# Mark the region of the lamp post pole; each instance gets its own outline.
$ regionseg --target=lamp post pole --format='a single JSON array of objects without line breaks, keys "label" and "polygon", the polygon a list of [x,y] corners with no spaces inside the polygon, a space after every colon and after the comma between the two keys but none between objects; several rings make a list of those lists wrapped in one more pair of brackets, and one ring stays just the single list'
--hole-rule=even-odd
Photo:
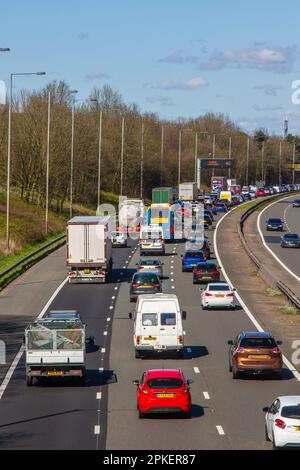
[{"label": "lamp post pole", "polygon": [[51,94],[49,91],[48,96],[48,111],[47,132],[47,144],[46,165],[46,199],[45,203],[46,207],[45,214],[45,228],[46,236],[48,233],[48,225],[49,203],[49,174],[50,152],[50,142],[51,120]]},{"label": "lamp post pole", "polygon": [[163,182],[163,167],[164,149],[164,127],[162,124],[161,133],[161,151],[160,168],[160,184],[162,188]]},{"label": "lamp post pole", "polygon": [[178,157],[178,187],[179,187],[181,180],[181,158],[182,140],[182,132],[183,131],[179,130],[179,140]]},{"label": "lamp post pole", "polygon": [[140,177],[140,198],[143,199],[143,180],[144,162],[144,135],[145,125],[143,120],[142,119],[141,134],[141,158]]},{"label": "lamp post pole", "polygon": [[120,195],[123,196],[123,183],[124,165],[124,143],[125,125],[125,119],[123,115],[122,120],[122,134],[121,153],[121,172],[120,191]]}]

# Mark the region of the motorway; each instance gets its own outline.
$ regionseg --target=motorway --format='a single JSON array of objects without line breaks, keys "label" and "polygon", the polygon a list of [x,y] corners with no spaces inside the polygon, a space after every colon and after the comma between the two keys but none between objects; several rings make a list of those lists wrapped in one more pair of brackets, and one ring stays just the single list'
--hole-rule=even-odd
[{"label": "motorway", "polygon": [[300,234],[300,208],[293,208],[292,204],[293,200],[299,198],[295,195],[277,202],[264,210],[261,216],[259,225],[265,241],[267,245],[272,251],[282,262],[289,269],[297,276],[300,277],[300,264],[299,260],[300,254],[300,250],[296,248],[291,248],[285,249],[280,246],[282,232],[271,232],[266,230],[266,221],[270,218],[281,218],[285,224],[286,233],[296,233]]},{"label": "motorway", "polygon": [[[201,310],[199,287],[192,284],[192,274],[181,272],[181,255],[184,251],[184,243],[167,244],[167,256],[162,257],[166,278],[163,283],[163,291],[178,294],[181,309],[188,311],[185,324],[185,354],[183,360],[158,358],[142,360],[134,358],[133,335],[133,324],[127,315],[134,307],[129,301],[129,282],[139,256],[133,241],[130,248],[114,250],[114,280],[108,285],[64,285],[49,308],[78,309],[88,325],[88,334],[95,335],[97,347],[88,353],[88,381],[86,387],[75,387],[71,384],[26,388],[24,363],[22,358],[0,402],[0,448],[35,449],[156,449],[271,449],[270,443],[265,443],[263,407],[268,405],[279,395],[299,394],[299,384],[289,370],[285,370],[283,380],[279,381],[271,378],[248,378],[233,380],[228,368],[228,350],[227,341],[234,338],[241,330],[251,330],[255,329],[246,313],[241,308],[235,311],[205,311]],[[139,420],[136,405],[136,390],[131,381],[140,378],[146,368],[182,368],[187,378],[195,380],[191,387],[193,404],[192,419],[186,420],[175,417],[158,417]],[[207,231],[212,244],[214,230]],[[218,249],[222,258],[222,245]]]}]

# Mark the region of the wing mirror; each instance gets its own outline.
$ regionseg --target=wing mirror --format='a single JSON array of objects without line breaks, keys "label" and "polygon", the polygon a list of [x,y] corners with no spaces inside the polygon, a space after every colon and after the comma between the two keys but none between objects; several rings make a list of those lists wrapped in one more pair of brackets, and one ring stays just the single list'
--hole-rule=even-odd
[{"label": "wing mirror", "polygon": [[228,345],[233,345],[233,341],[231,340],[229,340],[228,343]]},{"label": "wing mirror", "polygon": [[132,312],[129,312],[128,316],[131,321],[133,317]]},{"label": "wing mirror", "polygon": [[188,386],[192,385],[194,382],[194,380],[190,379],[188,380],[186,381],[188,382],[186,382]]},{"label": "wing mirror", "polygon": [[88,345],[94,345],[95,343],[95,338],[92,336],[89,337],[85,339],[85,343]]},{"label": "wing mirror", "polygon": [[265,407],[261,410],[266,413],[269,412],[269,407]]},{"label": "wing mirror", "polygon": [[140,385],[140,381],[138,380],[134,380],[133,383],[134,385],[139,386]]},{"label": "wing mirror", "polygon": [[281,340],[278,340],[277,343],[277,345],[281,346],[283,343]]},{"label": "wing mirror", "polygon": [[187,319],[187,312],[186,311],[182,311],[182,319],[185,320]]}]

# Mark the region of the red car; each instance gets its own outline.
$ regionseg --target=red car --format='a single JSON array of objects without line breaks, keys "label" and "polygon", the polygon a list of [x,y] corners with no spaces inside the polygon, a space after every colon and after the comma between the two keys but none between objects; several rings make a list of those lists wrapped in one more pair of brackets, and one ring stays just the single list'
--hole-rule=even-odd
[{"label": "red car", "polygon": [[186,380],[181,370],[169,370],[147,370],[143,375],[141,381],[135,379],[134,383],[137,387],[137,407],[139,411],[139,418],[143,418],[145,414],[172,413],[179,413],[187,418],[191,418],[191,397],[190,390],[191,380]]},{"label": "red car", "polygon": [[256,192],[257,197],[262,197],[266,196],[265,190],[264,189],[261,189],[257,190],[257,194]]}]

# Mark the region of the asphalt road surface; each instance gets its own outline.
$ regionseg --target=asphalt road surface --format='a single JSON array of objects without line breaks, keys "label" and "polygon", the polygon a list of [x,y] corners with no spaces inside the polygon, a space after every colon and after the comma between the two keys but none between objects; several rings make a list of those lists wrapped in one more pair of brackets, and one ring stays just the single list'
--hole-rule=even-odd
[{"label": "asphalt road surface", "polygon": [[[35,449],[149,449],[270,449],[271,445],[265,442],[263,407],[269,405],[277,395],[299,394],[299,384],[290,372],[285,369],[283,381],[266,378],[248,378],[233,380],[228,368],[228,339],[232,339],[242,330],[251,330],[255,329],[245,312],[241,309],[234,311],[205,311],[201,310],[199,287],[192,284],[192,274],[181,272],[181,255],[184,251],[184,243],[167,245],[167,255],[163,257],[165,278],[162,291],[178,295],[181,308],[187,311],[187,319],[184,323],[185,335],[185,354],[182,360],[158,357],[144,360],[134,358],[133,335],[133,324],[127,316],[134,306],[129,301],[129,283],[140,255],[132,242],[131,248],[114,250],[115,267],[112,283],[105,285],[65,285],[49,308],[78,309],[88,326],[87,333],[95,336],[97,347],[87,353],[88,380],[85,388],[71,384],[59,384],[26,388],[24,364],[22,357],[0,402],[0,448]],[[141,377],[144,370],[153,368],[182,368],[187,378],[195,380],[191,388],[193,405],[192,418],[188,420],[177,417],[157,417],[139,420],[136,405],[136,388],[131,381]],[[213,234],[212,230],[207,232],[212,242]],[[218,247],[221,255],[223,247]]]},{"label": "asphalt road surface", "polygon": [[295,195],[280,201],[271,206],[264,211],[260,219],[260,226],[266,243],[273,252],[292,272],[298,276],[300,276],[300,249],[294,248],[282,248],[280,245],[281,237],[284,232],[266,231],[266,221],[270,218],[281,218],[285,224],[285,231],[288,233],[296,233],[300,234],[300,208],[293,208],[292,202],[299,197],[295,196]]}]

